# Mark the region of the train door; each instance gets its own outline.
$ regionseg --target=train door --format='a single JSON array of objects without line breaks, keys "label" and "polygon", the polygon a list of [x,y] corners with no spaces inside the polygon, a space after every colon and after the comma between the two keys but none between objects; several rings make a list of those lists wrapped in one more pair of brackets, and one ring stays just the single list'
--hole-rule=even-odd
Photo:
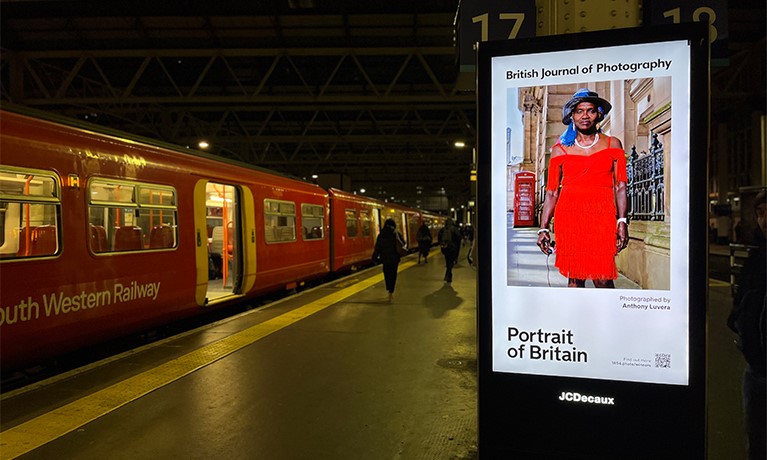
[{"label": "train door", "polygon": [[381,224],[380,209],[376,207],[372,208],[372,219],[374,226],[374,240],[375,240],[380,232]]},{"label": "train door", "polygon": [[245,258],[245,252],[255,254],[255,239],[254,228],[248,228],[248,235],[242,230],[252,226],[243,224],[243,202],[253,201],[249,191],[232,185],[206,181],[199,181],[195,191],[195,214],[197,253],[197,300],[200,305],[208,304],[243,292],[253,284],[252,275],[255,271],[255,256]]}]

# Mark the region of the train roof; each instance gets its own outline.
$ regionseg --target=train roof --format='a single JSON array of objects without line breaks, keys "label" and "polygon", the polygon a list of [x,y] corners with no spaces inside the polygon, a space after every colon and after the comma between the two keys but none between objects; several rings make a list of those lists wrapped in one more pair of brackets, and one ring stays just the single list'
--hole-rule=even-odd
[{"label": "train roof", "polygon": [[0,119],[5,112],[27,117],[37,120],[60,125],[87,132],[94,135],[111,137],[122,140],[129,140],[150,147],[158,148],[217,162],[244,168],[301,182],[310,185],[318,185],[302,178],[237,160],[230,159],[170,143],[102,126],[74,118],[10,103],[3,103],[0,107]]}]

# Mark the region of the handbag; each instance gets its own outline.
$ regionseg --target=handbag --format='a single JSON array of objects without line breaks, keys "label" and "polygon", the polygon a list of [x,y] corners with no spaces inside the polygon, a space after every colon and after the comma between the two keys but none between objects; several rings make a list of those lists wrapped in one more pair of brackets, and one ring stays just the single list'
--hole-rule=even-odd
[{"label": "handbag", "polygon": [[404,256],[408,254],[408,250],[405,242],[403,241],[398,237],[397,238],[396,245],[396,249],[397,253],[400,257]]}]

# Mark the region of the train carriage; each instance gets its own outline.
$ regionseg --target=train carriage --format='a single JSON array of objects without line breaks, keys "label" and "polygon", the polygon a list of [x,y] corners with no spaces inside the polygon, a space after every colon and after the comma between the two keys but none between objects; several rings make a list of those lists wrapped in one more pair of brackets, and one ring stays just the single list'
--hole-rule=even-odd
[{"label": "train carriage", "polygon": [[[207,308],[277,289],[288,288],[329,273],[329,200],[327,192],[315,185],[258,170],[218,161],[3,111],[0,115],[0,223],[3,229],[0,245],[0,354],[3,369],[11,369],[69,351],[197,314]],[[307,225],[320,228],[319,237],[303,235],[297,229]]]},{"label": "train carriage", "polygon": [[30,115],[16,111],[0,110],[0,361],[3,372],[39,364],[70,352],[177,321],[213,309],[276,291],[294,288],[314,279],[370,264],[376,238],[385,218],[393,218],[411,250],[417,249],[416,233],[423,220],[436,232],[440,217],[407,207],[312,184],[251,166],[78,123],[74,120],[50,121],[51,116]]},{"label": "train carriage", "polygon": [[365,196],[351,194],[331,187],[328,191],[330,196],[332,221],[331,232],[331,272],[340,272],[366,265],[371,263],[376,239],[381,227],[381,213],[383,209],[383,203]]}]

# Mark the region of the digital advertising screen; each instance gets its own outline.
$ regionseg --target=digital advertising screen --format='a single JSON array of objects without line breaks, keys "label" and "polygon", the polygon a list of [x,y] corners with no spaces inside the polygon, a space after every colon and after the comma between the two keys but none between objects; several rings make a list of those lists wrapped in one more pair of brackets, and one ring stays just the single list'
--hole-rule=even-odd
[{"label": "digital advertising screen", "polygon": [[[479,138],[478,145],[480,377],[480,446],[501,451],[611,458],[638,435],[659,431],[671,436],[680,449],[702,440],[705,344],[706,253],[705,234],[708,88],[706,34],[700,27],[686,26],[620,30],[480,44],[477,81]],[[538,429],[542,423],[560,427],[564,435],[545,444]],[[594,429],[614,436],[606,442],[587,441]],[[520,433],[519,440],[510,441],[509,431]]]}]

